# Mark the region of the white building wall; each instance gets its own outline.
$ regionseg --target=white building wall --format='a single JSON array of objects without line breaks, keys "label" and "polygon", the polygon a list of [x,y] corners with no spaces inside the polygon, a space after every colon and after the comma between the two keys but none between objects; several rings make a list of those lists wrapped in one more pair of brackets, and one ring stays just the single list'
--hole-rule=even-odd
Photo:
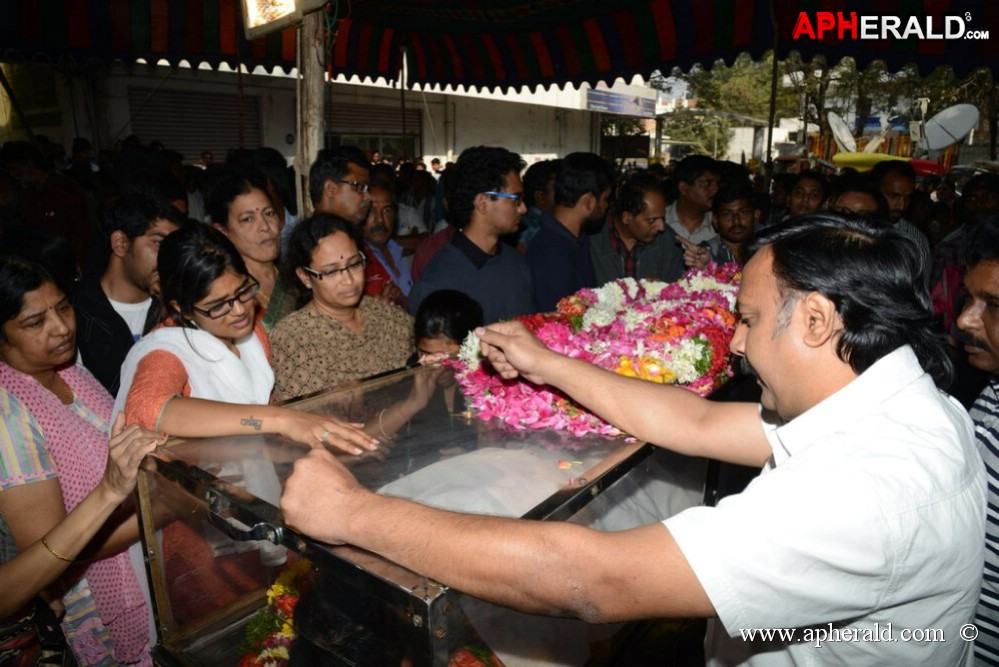
[{"label": "white building wall", "polygon": [[[419,108],[422,116],[422,142],[425,161],[437,157],[444,161],[455,159],[465,148],[477,145],[499,145],[521,154],[527,162],[561,156],[574,151],[594,151],[598,149],[594,129],[599,114],[581,108],[585,103],[585,90],[569,89],[531,92],[524,91],[506,96],[496,93],[449,93],[406,90],[406,109]],[[137,65],[131,68],[113,66],[105,80],[107,125],[113,138],[122,139],[131,133],[127,92],[129,86],[166,90],[236,94],[237,80],[235,73]],[[274,147],[291,160],[296,152],[296,143],[286,143],[286,136],[296,134],[295,80],[289,77],[243,74],[243,95],[261,98],[262,145]],[[334,81],[332,85],[332,105],[344,103],[401,107],[398,88]],[[157,137],[139,137],[147,142]]]},{"label": "white building wall", "polygon": [[729,129],[729,142],[726,154],[719,158],[739,163],[744,159],[759,158],[754,153],[755,128],[751,127],[737,127]]}]

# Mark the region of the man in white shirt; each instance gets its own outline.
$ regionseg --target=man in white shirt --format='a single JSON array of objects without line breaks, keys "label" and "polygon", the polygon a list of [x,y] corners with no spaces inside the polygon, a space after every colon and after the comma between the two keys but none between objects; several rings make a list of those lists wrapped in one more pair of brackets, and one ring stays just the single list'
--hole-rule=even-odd
[{"label": "man in white shirt", "polygon": [[667,207],[666,222],[676,235],[696,244],[712,239],[717,235],[711,224],[712,199],[720,184],[720,177],[716,160],[706,156],[694,155],[685,158],[678,163],[674,175],[677,185],[678,196],[676,201]]},{"label": "man in white shirt", "polygon": [[[518,323],[502,323],[478,330],[484,352],[500,375],[553,385],[634,437],[684,453],[764,468],[746,490],[712,507],[693,508],[661,522],[610,534],[570,524],[518,521],[445,512],[366,491],[328,452],[314,451],[298,462],[281,501],[288,523],[326,542],[349,542],[472,595],[529,612],[576,616],[592,622],[669,617],[710,617],[707,652],[710,665],[893,664],[957,665],[971,658],[968,630],[981,582],[985,499],[984,473],[967,413],[934,385],[948,383],[953,368],[929,327],[931,305],[926,290],[916,287],[914,248],[890,229],[829,215],[811,215],[764,233],[746,266],[738,303],[741,319],[730,348],[753,368],[762,391],[761,404],[710,402],[682,389],[624,377],[550,351]],[[761,639],[760,630],[784,632]]]},{"label": "man in white shirt", "polygon": [[717,241],[717,233],[712,224],[712,210],[713,198],[720,185],[720,176],[717,162],[709,157],[701,155],[692,155],[686,157],[677,164],[674,175],[677,186],[677,200],[666,208],[665,221],[676,241],[684,249],[684,259],[686,266],[705,266],[710,260],[710,251],[702,245]]},{"label": "man in white shirt", "polygon": [[77,343],[82,363],[114,396],[118,390],[121,365],[135,341],[159,321],[160,303],[155,297],[158,292],[158,276],[156,268],[159,246],[164,238],[187,223],[187,219],[167,203],[140,195],[126,195],[116,200],[105,214],[103,250],[107,257],[103,273],[87,276],[74,287],[71,296],[77,319]]}]

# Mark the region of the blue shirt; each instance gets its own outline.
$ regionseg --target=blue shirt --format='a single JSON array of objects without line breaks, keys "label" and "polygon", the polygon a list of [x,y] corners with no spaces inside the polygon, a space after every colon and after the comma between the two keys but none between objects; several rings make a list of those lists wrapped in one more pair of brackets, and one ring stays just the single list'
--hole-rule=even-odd
[{"label": "blue shirt", "polygon": [[546,212],[542,216],[540,229],[528,247],[526,257],[532,278],[535,300],[541,312],[553,311],[561,298],[568,296],[585,287],[595,287],[596,280],[589,247],[589,236],[585,234],[576,237],[550,213]]}]

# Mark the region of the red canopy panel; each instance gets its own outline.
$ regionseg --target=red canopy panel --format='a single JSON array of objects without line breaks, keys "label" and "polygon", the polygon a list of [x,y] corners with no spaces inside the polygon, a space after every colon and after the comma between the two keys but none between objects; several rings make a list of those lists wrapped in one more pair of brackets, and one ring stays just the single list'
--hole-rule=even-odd
[{"label": "red canopy panel", "polygon": [[[329,56],[333,73],[394,80],[406,53],[410,83],[505,89],[604,81],[678,67],[684,70],[720,59],[730,62],[743,51],[757,58],[775,45],[770,0],[419,0],[353,0],[337,3],[336,22],[329,22],[336,36]],[[7,60],[46,60],[55,63],[146,59],[176,62],[261,66],[288,70],[295,65],[295,31],[291,29],[248,43],[242,35],[239,0],[0,0],[0,58]],[[914,62],[925,72],[941,64],[951,65],[960,76],[982,65],[995,68],[999,60],[999,3],[992,0],[774,0],[780,57],[795,49],[807,58],[822,53],[832,62],[851,55],[862,68],[873,59],[885,60],[892,70]],[[900,17],[904,25],[910,16],[930,17],[939,24],[945,17],[971,15],[967,28],[989,32],[991,39],[920,40],[916,38],[877,40],[838,39],[833,31],[821,39],[791,38],[803,11],[814,24],[820,12]]]}]

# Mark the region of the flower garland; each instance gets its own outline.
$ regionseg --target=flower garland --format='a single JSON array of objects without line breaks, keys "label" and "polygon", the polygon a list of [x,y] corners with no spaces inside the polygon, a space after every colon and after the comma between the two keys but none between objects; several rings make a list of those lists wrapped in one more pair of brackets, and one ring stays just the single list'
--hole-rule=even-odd
[{"label": "flower garland", "polygon": [[[652,382],[678,384],[705,397],[733,376],[729,364],[729,345],[737,320],[733,312],[742,269],[734,263],[718,266],[712,263],[705,269],[691,269],[675,284],[627,278],[593,289],[584,289],[560,301],[554,313],[516,317],[550,349],[624,375]],[[452,362],[460,385],[469,399],[474,412],[483,420],[497,419],[517,429],[540,429],[566,431],[577,437],[593,433],[608,437],[620,435],[621,431],[588,412],[554,387],[535,385],[523,379],[503,380],[482,358],[478,339],[473,332],[464,341],[456,361]]]},{"label": "flower garland", "polygon": [[267,606],[258,612],[248,623],[244,639],[239,651],[242,656],[239,667],[287,667],[289,660],[291,646],[297,636],[293,619],[294,609],[312,571],[312,563],[300,557],[295,563],[280,573],[275,582],[266,592]]}]

